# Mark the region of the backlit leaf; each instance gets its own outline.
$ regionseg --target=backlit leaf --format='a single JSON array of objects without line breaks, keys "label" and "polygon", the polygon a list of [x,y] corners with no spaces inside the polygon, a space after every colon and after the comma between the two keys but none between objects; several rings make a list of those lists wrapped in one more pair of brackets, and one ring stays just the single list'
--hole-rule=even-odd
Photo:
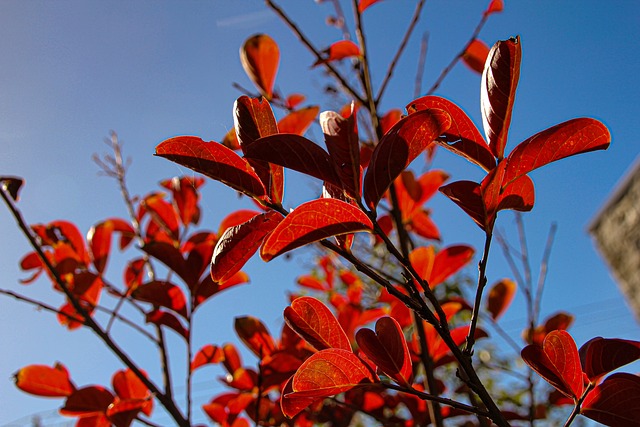
[{"label": "backlit leaf", "polygon": [[582,404],[580,413],[589,418],[605,425],[614,427],[618,426],[639,427],[640,423],[638,416],[640,412],[640,376],[624,373],[616,373],[607,378],[593,390],[589,393]]},{"label": "backlit leaf", "polygon": [[576,401],[581,397],[584,388],[583,375],[578,351],[574,339],[565,331],[559,330],[550,332],[545,338],[541,346],[536,344],[529,345],[522,350],[521,355],[524,361],[535,371],[560,392]]},{"label": "backlit leaf", "polygon": [[306,96],[302,94],[296,93],[294,93],[288,96],[287,96],[285,100],[285,104],[286,108],[291,110],[295,108],[300,104],[306,99]]},{"label": "backlit leaf", "polygon": [[361,13],[365,10],[372,5],[381,1],[383,0],[359,0],[358,7],[359,12]]},{"label": "backlit leaf", "polygon": [[480,185],[477,183],[469,181],[458,181],[446,185],[440,188],[440,191],[460,207],[485,231],[486,215]]},{"label": "backlit leaf", "polygon": [[293,377],[292,388],[296,395],[302,397],[325,397],[338,394],[359,386],[375,383],[379,381],[376,375],[372,373],[369,367],[351,351],[335,348],[330,348],[311,355],[300,367]]},{"label": "backlit leaf", "polygon": [[267,99],[271,99],[273,95],[273,88],[280,60],[279,48],[276,42],[269,36],[265,34],[256,34],[246,40],[241,49],[240,54],[241,63],[246,73],[259,90]]},{"label": "backlit leaf", "polygon": [[219,363],[223,361],[225,357],[222,348],[215,345],[208,344],[202,347],[195,355],[190,365],[191,372],[195,370],[200,367],[209,364],[215,364]]},{"label": "backlit leaf", "polygon": [[472,247],[465,245],[454,245],[442,249],[436,253],[433,246],[423,247],[417,248],[410,253],[409,258],[412,265],[423,279],[427,281],[432,289],[436,286],[442,283],[471,261],[475,252]]},{"label": "backlit leaf", "polygon": [[198,190],[204,183],[203,177],[192,177],[184,176],[182,177],[175,177],[161,182],[162,186],[170,190],[179,213],[179,217],[183,225],[192,224],[198,224],[200,217],[200,209],[198,205],[200,197]]},{"label": "backlit leaf", "polygon": [[201,138],[190,136],[182,136],[166,140],[156,147],[156,155],[166,158],[179,164],[225,184],[236,190],[251,196],[260,198],[266,196],[266,190],[260,179],[248,163],[230,149],[216,142],[204,142]]},{"label": "backlit leaf", "polygon": [[255,216],[251,219],[239,225],[227,229],[217,242],[213,254],[211,262],[211,273],[212,279],[216,282],[223,282],[229,279],[241,269],[262,243],[264,239],[282,220],[282,215],[275,211],[269,211]]},{"label": "backlit leaf", "polygon": [[121,232],[120,247],[121,250],[125,248],[135,236],[134,228],[127,222],[117,218],[112,218],[98,224],[90,229],[87,236],[87,240],[92,260],[94,265],[99,273],[104,272],[111,247],[111,240],[113,232]]},{"label": "backlit leaf", "polygon": [[503,41],[499,41],[494,45],[489,53],[485,69],[482,76],[481,93],[481,108],[484,130],[490,148],[495,157],[499,159],[503,159],[511,119],[516,89],[520,75],[521,51],[521,45],[519,37]]},{"label": "backlit leaf", "polygon": [[289,327],[315,348],[319,350],[331,348],[336,348],[351,351],[351,346],[346,334],[330,310],[323,303],[316,299],[311,297],[299,297],[294,300],[289,307],[285,308],[284,314],[284,318]]},{"label": "backlit leaf", "polygon": [[264,260],[268,261],[281,254],[301,246],[334,236],[361,231],[370,231],[373,227],[371,221],[359,208],[336,199],[323,198],[304,203],[292,211],[273,231],[265,240],[261,249],[261,256]]},{"label": "backlit leaf", "polygon": [[243,209],[239,209],[228,214],[221,222],[218,229],[218,235],[222,235],[227,229],[234,226],[239,225],[251,219],[257,215],[261,213],[261,212],[255,210]]},{"label": "backlit leaf", "polygon": [[331,46],[323,51],[324,56],[323,59],[319,60],[314,63],[312,67],[318,66],[323,63],[335,61],[351,57],[359,57],[361,54],[359,47],[353,42],[349,40],[342,40],[332,44]]},{"label": "backlit leaf", "polygon": [[113,402],[114,397],[110,391],[100,386],[89,386],[77,390],[68,396],[63,407],[59,411],[61,415],[72,416],[79,416],[84,417],[90,415],[105,414],[109,405]]},{"label": "backlit leaf", "polygon": [[361,183],[360,150],[358,136],[356,129],[356,120],[354,108],[347,119],[332,111],[326,111],[320,114],[320,124],[323,132],[326,145],[334,167],[342,183],[347,194],[359,201],[361,192]]},{"label": "backlit leaf", "polygon": [[360,349],[370,359],[377,365],[380,370],[401,385],[409,386],[412,372],[411,360],[408,347],[401,327],[392,317],[383,317],[376,322],[375,328],[375,332],[370,329],[360,329],[355,336]]},{"label": "backlit leaf", "polygon": [[596,337],[587,342],[580,348],[579,352],[581,360],[582,368],[589,379],[593,382],[597,381],[601,377],[618,368],[634,361],[640,358],[640,342],[620,339],[609,339],[600,337]]},{"label": "backlit leaf", "polygon": [[244,271],[239,271],[223,282],[214,282],[210,275],[206,275],[202,280],[192,291],[195,298],[194,309],[211,297],[219,293],[220,292],[238,285],[249,283],[249,277]]},{"label": "backlit leaf", "polygon": [[507,279],[502,279],[491,287],[487,297],[486,306],[486,310],[490,313],[492,318],[494,321],[501,317],[507,309],[511,303],[515,294],[516,288],[516,284],[514,281]]},{"label": "backlit leaf", "polygon": [[234,326],[235,330],[239,337],[255,355],[262,359],[271,355],[276,348],[274,340],[263,323],[257,318],[249,316],[235,318]]},{"label": "backlit leaf", "polygon": [[484,12],[485,17],[486,16],[495,13],[503,11],[504,7],[504,1],[502,0],[491,0],[487,8]]},{"label": "backlit leaf", "polygon": [[305,409],[309,407],[322,398],[312,397],[301,397],[294,393],[292,387],[293,375],[286,383],[282,391],[281,404],[281,408],[284,415],[290,418],[292,418]]},{"label": "backlit leaf", "polygon": [[[153,400],[150,391],[131,369],[127,368],[116,372],[112,378],[112,383],[113,389],[118,397],[122,400],[134,400],[139,407],[148,416],[150,416],[153,408]],[[143,370],[142,372],[146,377],[146,374]]]},{"label": "backlit leaf", "polygon": [[468,44],[464,53],[462,57],[463,62],[470,68],[478,73],[482,73],[484,69],[485,63],[489,53],[489,47],[485,43],[478,39],[474,39]]},{"label": "backlit leaf", "polygon": [[70,395],[76,389],[71,380],[69,374],[65,366],[57,362],[53,367],[42,365],[30,365],[22,368],[14,374],[15,385],[24,392],[38,396],[51,397],[65,397]]},{"label": "backlit leaf", "polygon": [[440,109],[425,109],[412,114],[402,119],[386,133],[375,148],[364,178],[364,195],[365,201],[370,208],[375,208],[382,196],[393,181],[418,155],[440,135],[446,132],[451,124],[451,118],[448,113]]},{"label": "backlit leaf", "polygon": [[277,125],[280,133],[287,133],[296,134],[302,136],[314,121],[318,115],[320,109],[319,106],[310,106],[291,112],[280,120]]},{"label": "backlit leaf", "polygon": [[145,319],[146,323],[152,323],[158,326],[165,326],[171,329],[177,333],[184,338],[188,340],[189,332],[182,323],[176,316],[169,312],[157,309],[156,309],[146,314]]},{"label": "backlit leaf", "polygon": [[133,298],[140,301],[151,303],[157,306],[168,308],[184,317],[188,316],[187,315],[186,300],[184,294],[181,289],[177,286],[168,282],[162,281],[153,281],[139,286],[132,294]]}]

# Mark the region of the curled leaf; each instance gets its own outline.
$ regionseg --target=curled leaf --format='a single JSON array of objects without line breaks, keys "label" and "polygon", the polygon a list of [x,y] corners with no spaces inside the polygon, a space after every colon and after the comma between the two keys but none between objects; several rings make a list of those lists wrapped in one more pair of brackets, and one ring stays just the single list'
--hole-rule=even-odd
[{"label": "curled leaf", "polygon": [[41,365],[30,365],[22,368],[14,374],[15,385],[24,392],[38,396],[49,397],[65,397],[70,395],[75,391],[75,387],[71,381],[69,373],[64,365],[57,363],[52,367]]}]

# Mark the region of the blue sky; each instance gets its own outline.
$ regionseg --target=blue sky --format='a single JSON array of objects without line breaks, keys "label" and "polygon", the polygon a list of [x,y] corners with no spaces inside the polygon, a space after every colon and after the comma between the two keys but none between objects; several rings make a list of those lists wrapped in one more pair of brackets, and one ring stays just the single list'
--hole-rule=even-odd
[{"label": "blue sky", "polygon": [[[293,38],[288,28],[258,0],[218,1],[29,1],[3,0],[0,6],[0,175],[18,174],[27,180],[20,205],[29,223],[66,219],[76,222],[83,233],[102,218],[127,215],[114,182],[99,175],[90,155],[109,151],[102,142],[112,129],[120,134],[126,155],[133,159],[129,179],[131,193],[142,195],[156,189],[157,181],[189,171],[152,155],[155,145],[167,138],[186,133],[218,142],[232,125],[232,103],[240,94],[231,84],[253,87],[240,66],[238,49],[247,37],[260,31],[270,34],[281,47],[281,68],[275,85],[284,93],[303,92],[324,111],[338,106],[321,95],[324,79],[320,70],[309,70],[314,58]],[[534,210],[525,217],[533,265],[538,263],[550,222],[559,223],[543,305],[543,316],[561,309],[576,313],[576,323],[571,331],[579,345],[595,335],[640,339],[640,331],[585,230],[616,184],[638,155],[637,118],[640,113],[638,76],[640,72],[640,4],[632,0],[609,3],[587,0],[579,2],[508,2],[503,13],[492,16],[479,37],[488,44],[519,34],[523,45],[522,69],[507,149],[540,130],[573,117],[588,116],[603,120],[614,135],[610,150],[567,159],[532,173],[537,198]],[[32,397],[15,390],[10,375],[25,364],[64,362],[78,385],[107,384],[119,364],[88,331],[66,332],[49,314],[0,296],[0,426],[33,413],[53,411],[61,402]],[[196,345],[234,341],[232,317],[251,313],[263,319],[275,332],[280,326],[287,290],[292,290],[294,278],[309,264],[309,256],[265,264],[255,258],[247,267],[253,284],[230,292],[208,303],[196,328]],[[428,87],[470,36],[484,8],[485,1],[428,1],[415,38],[406,50],[381,109],[401,108],[412,99],[420,33],[429,31],[429,45],[424,83]],[[374,84],[379,84],[412,12],[414,1],[386,0],[368,10],[364,20],[372,52]],[[61,300],[44,280],[27,287],[18,284],[20,257],[29,250],[6,209],[0,209],[0,286],[59,305]],[[446,244],[469,243],[480,248],[483,233],[449,201],[439,195],[430,203]],[[282,1],[282,4],[320,48],[340,39],[339,32],[324,25],[330,6],[308,0]],[[459,63],[436,93],[457,102],[479,124],[479,76]],[[247,207],[222,185],[210,182],[204,187],[203,226],[214,230],[230,206]],[[479,179],[479,170],[464,161],[440,151],[434,165],[447,170],[454,179]],[[205,402],[217,388],[217,371],[207,368],[195,375],[197,405]],[[291,173],[287,190],[289,207],[314,196],[309,181]],[[524,318],[520,295],[504,320],[504,327],[517,338]],[[495,244],[488,273],[490,283],[510,274]],[[157,358],[118,330],[135,358],[152,367]],[[499,216],[498,228],[514,237],[513,216],[508,213]],[[308,136],[317,140],[320,130],[312,128]],[[120,271],[113,267],[112,278],[119,281]]]}]

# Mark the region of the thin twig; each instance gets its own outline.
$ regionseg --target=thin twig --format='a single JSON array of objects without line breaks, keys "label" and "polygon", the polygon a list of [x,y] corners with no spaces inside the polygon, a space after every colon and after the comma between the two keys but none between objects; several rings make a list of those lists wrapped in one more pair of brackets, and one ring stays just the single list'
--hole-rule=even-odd
[{"label": "thin twig", "polygon": [[552,223],[548,234],[546,243],[541,262],[535,298],[534,300],[533,316],[537,324],[539,317],[542,295],[547,275],[550,256],[557,228],[557,223]]},{"label": "thin twig", "polygon": [[422,90],[422,83],[426,61],[427,52],[428,48],[428,32],[424,32],[422,37],[421,42],[420,50],[417,67],[414,88],[414,92],[413,97],[414,99],[419,97]]},{"label": "thin twig", "polygon": [[487,232],[485,236],[485,242],[484,249],[481,261],[479,263],[478,270],[479,272],[475,300],[473,308],[469,331],[466,340],[466,344],[463,353],[469,357],[472,355],[473,349],[475,342],[475,334],[478,318],[479,316],[483,290],[487,283],[486,270],[488,258],[492,237],[491,233]]},{"label": "thin twig", "polygon": [[381,383],[384,387],[414,395],[424,400],[429,400],[441,403],[448,406],[467,412],[481,416],[487,417],[491,417],[490,413],[479,408],[456,401],[427,393],[421,392],[417,390],[403,387],[389,383]]}]

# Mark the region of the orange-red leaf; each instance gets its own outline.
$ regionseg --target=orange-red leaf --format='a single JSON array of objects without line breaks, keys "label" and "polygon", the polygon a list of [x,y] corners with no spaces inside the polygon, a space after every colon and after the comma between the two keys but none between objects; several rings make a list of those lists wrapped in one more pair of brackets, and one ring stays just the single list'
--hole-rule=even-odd
[{"label": "orange-red leaf", "polygon": [[338,394],[360,386],[378,382],[379,380],[366,364],[351,351],[335,348],[330,348],[311,355],[300,367],[293,377],[292,388],[297,397],[325,397]]},{"label": "orange-red leaf", "polygon": [[370,231],[373,227],[369,218],[358,208],[345,202],[335,199],[323,198],[304,203],[292,211],[273,231],[265,240],[261,249],[261,256],[264,260],[268,261],[281,254],[301,246],[334,236],[362,231]]},{"label": "orange-red leaf", "polygon": [[260,179],[248,163],[230,149],[216,142],[205,142],[200,138],[192,136],[182,136],[166,140],[156,147],[156,155],[166,158],[179,164],[225,184],[236,190],[253,197],[263,198],[266,194],[266,190]]},{"label": "orange-red leaf", "polygon": [[353,42],[349,40],[342,40],[332,44],[331,46],[323,51],[324,55],[323,59],[316,61],[313,65],[313,67],[317,66],[324,63],[343,59],[351,57],[357,57],[362,56],[359,47]]},{"label": "orange-red leaf", "polygon": [[39,396],[50,397],[65,397],[70,395],[76,389],[71,380],[69,374],[65,366],[57,362],[53,367],[42,365],[30,365],[22,368],[14,374],[15,385],[24,392]]},{"label": "orange-red leaf", "polygon": [[451,116],[441,109],[427,109],[416,112],[402,119],[386,133],[375,148],[364,178],[364,195],[365,201],[370,208],[375,208],[382,196],[393,181],[418,155],[440,135],[446,132],[451,124]]},{"label": "orange-red leaf", "polygon": [[489,53],[485,68],[482,76],[481,93],[481,108],[484,130],[490,148],[495,157],[501,160],[504,156],[504,152],[507,141],[508,131],[510,125],[515,95],[520,73],[521,54],[521,45],[519,37],[503,41],[499,41],[494,45]]},{"label": "orange-red leaf", "polygon": [[234,327],[239,337],[255,355],[262,359],[271,355],[276,348],[274,340],[263,323],[258,319],[252,316],[237,317],[234,323]]},{"label": "orange-red leaf", "polygon": [[364,12],[364,10],[365,10],[372,5],[381,1],[383,0],[360,0],[358,4],[358,9],[360,13]]},{"label": "orange-red leaf", "polygon": [[251,219],[257,215],[261,213],[261,212],[255,210],[243,209],[239,209],[227,215],[221,222],[218,228],[218,235],[222,235],[228,228],[236,226],[241,224]]},{"label": "orange-red leaf", "polygon": [[485,43],[478,39],[474,39],[468,44],[464,53],[462,57],[464,63],[470,68],[474,71],[481,74],[484,69],[485,63],[489,53],[489,47]]},{"label": "orange-red leaf", "polygon": [[507,279],[503,279],[493,285],[487,296],[486,309],[491,315],[491,316],[494,321],[501,317],[507,309],[511,303],[515,294],[516,288],[516,284],[514,281]]},{"label": "orange-red leaf", "polygon": [[640,422],[638,418],[640,411],[640,376],[624,373],[616,373],[606,379],[587,395],[581,406],[580,413],[585,416],[602,424],[609,426],[617,426],[636,427],[640,426]]},{"label": "orange-red leaf", "polygon": [[137,300],[151,303],[157,306],[168,308],[186,318],[187,316],[186,299],[181,289],[177,286],[168,282],[162,281],[153,281],[138,287],[131,295]]},{"label": "orange-red leaf", "polygon": [[277,125],[280,133],[287,133],[296,134],[302,136],[317,117],[320,109],[319,106],[309,106],[304,108],[291,112],[280,120]]},{"label": "orange-red leaf", "polygon": [[92,260],[94,265],[99,273],[102,273],[105,269],[111,246],[111,240],[113,232],[116,231],[121,233],[120,246],[121,250],[125,248],[131,241],[135,235],[133,227],[127,222],[117,218],[112,218],[98,224],[90,229],[87,236],[87,240]]},{"label": "orange-red leaf", "polygon": [[362,329],[357,332],[356,336],[356,340],[360,348],[368,358],[376,364],[380,370],[398,383],[405,386],[409,386],[412,372],[411,360],[407,343],[404,336],[402,329],[396,320],[390,317],[383,317],[376,322],[375,328],[375,332],[370,329]]},{"label": "orange-red leaf", "polygon": [[282,391],[281,404],[281,408],[284,415],[290,418],[292,418],[305,409],[309,407],[322,398],[312,397],[301,397],[294,393],[292,387],[293,375],[286,383]]},{"label": "orange-red leaf", "polygon": [[213,254],[211,262],[211,273],[212,279],[216,282],[223,282],[229,279],[238,272],[253,255],[262,243],[264,239],[282,220],[282,215],[275,211],[269,211],[255,216],[251,219],[239,225],[227,229],[217,242]]},{"label": "orange-red leaf", "polygon": [[351,346],[347,336],[335,317],[327,307],[323,303],[316,299],[311,297],[299,297],[293,301],[289,307],[285,308],[284,314],[284,318],[289,327],[315,348],[319,350],[331,348],[336,348],[351,351]]},{"label": "orange-red leaf", "polygon": [[619,339],[608,339],[600,337],[596,337],[584,344],[579,351],[583,371],[592,382],[596,381],[604,375],[618,368],[634,361],[640,359],[640,342],[636,341]]},{"label": "orange-red leaf", "polygon": [[442,283],[471,261],[475,252],[472,247],[465,245],[454,245],[441,249],[436,255],[433,246],[425,247],[419,247],[411,252],[409,258],[412,265],[421,277],[427,281],[432,289],[436,286]]},{"label": "orange-red leaf", "polygon": [[195,355],[190,365],[191,372],[195,370],[200,367],[209,364],[216,364],[224,361],[225,357],[224,353],[222,348],[215,345],[208,344],[202,347]]},{"label": "orange-red leaf", "polygon": [[528,365],[548,382],[566,396],[576,401],[581,397],[584,387],[583,373],[577,348],[573,338],[565,331],[551,331],[545,338],[541,346],[534,344],[525,347],[521,353],[522,358]]},{"label": "orange-red leaf", "polygon": [[249,77],[264,96],[268,99],[273,98],[273,88],[280,60],[279,48],[276,42],[269,36],[265,34],[256,34],[245,41],[240,51],[240,57],[242,66]]},{"label": "orange-red leaf", "polygon": [[294,109],[306,99],[306,96],[302,94],[298,93],[294,93],[286,97],[285,101],[285,105],[287,109]]},{"label": "orange-red leaf", "polygon": [[[117,371],[112,378],[112,386],[117,396],[122,400],[133,400],[138,407],[140,409],[148,416],[150,416],[153,409],[153,401],[152,396],[149,390],[139,378],[135,375],[133,371],[127,368],[128,369]],[[146,374],[143,370],[142,372],[146,377]],[[119,409],[123,409],[121,406]]]},{"label": "orange-red leaf", "polygon": [[504,1],[502,0],[491,0],[487,8],[484,12],[484,16],[503,11],[504,7]]}]

